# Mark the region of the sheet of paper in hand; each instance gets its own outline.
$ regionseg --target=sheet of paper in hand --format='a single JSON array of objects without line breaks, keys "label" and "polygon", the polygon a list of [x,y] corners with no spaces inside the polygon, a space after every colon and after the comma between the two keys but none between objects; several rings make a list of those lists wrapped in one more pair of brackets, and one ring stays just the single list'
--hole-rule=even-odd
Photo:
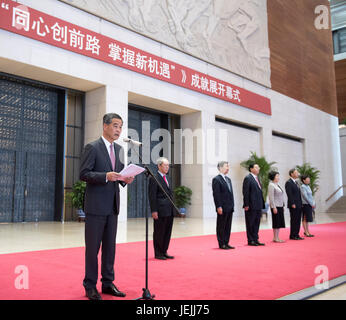
[{"label": "sheet of paper in hand", "polygon": [[136,175],[140,174],[145,171],[145,168],[138,166],[134,164],[130,164],[130,165],[124,168],[119,174],[121,174],[121,178],[118,180],[121,180],[125,178],[131,177],[135,177]]}]

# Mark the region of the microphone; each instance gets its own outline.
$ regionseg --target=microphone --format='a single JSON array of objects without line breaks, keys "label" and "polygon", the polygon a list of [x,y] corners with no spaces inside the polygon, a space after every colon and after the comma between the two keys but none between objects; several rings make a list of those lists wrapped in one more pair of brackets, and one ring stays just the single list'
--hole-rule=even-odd
[{"label": "microphone", "polygon": [[142,143],[138,141],[133,140],[129,138],[123,138],[123,141],[129,143],[130,143],[137,146],[142,146]]}]

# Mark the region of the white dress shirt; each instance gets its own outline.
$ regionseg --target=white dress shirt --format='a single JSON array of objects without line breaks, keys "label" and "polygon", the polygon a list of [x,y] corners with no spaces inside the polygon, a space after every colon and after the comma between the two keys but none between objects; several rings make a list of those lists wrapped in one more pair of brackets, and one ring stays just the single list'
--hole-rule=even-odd
[{"label": "white dress shirt", "polygon": [[259,182],[258,176],[257,176],[251,172],[250,174],[253,176],[257,183],[260,189],[262,189],[262,188]]},{"label": "white dress shirt", "polygon": [[226,181],[226,175],[220,172],[219,174],[222,176],[225,181]]},{"label": "white dress shirt", "polygon": [[102,139],[105,144],[107,150],[110,157],[110,147],[112,144],[114,149],[114,143],[111,143],[106,139],[102,136],[101,137]]}]

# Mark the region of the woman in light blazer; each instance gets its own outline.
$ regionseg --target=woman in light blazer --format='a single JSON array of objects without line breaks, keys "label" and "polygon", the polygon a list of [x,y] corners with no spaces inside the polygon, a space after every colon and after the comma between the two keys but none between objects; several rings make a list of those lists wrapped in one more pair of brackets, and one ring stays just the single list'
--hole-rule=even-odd
[{"label": "woman in light blazer", "polygon": [[302,175],[301,178],[302,184],[301,189],[302,205],[303,203],[302,212],[302,222],[304,230],[304,235],[307,237],[314,237],[314,235],[310,234],[309,229],[309,222],[313,222],[313,210],[316,206],[315,201],[312,194],[312,191],[309,185],[310,183],[310,177],[306,175]]},{"label": "woman in light blazer", "polygon": [[279,173],[275,171],[271,171],[268,176],[271,181],[270,182],[268,188],[269,202],[272,214],[272,225],[274,236],[273,242],[281,243],[285,241],[279,239],[279,234],[280,228],[285,228],[284,211],[284,192],[278,183],[280,178]]}]

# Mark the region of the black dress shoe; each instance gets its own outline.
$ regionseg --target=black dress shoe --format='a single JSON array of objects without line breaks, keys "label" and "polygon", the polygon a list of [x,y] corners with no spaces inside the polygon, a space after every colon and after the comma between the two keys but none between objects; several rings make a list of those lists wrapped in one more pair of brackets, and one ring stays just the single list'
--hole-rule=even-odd
[{"label": "black dress shoe", "polygon": [[256,243],[258,242],[252,241],[248,242],[248,245],[251,246],[260,246]]},{"label": "black dress shoe", "polygon": [[89,300],[95,301],[98,300],[102,300],[102,298],[96,288],[93,288],[89,289],[85,289],[86,295],[87,296]]},{"label": "black dress shoe", "polygon": [[112,285],[106,287],[102,286],[102,293],[107,294],[118,297],[125,297],[126,295],[126,294],[118,290],[118,289],[114,284],[110,284]]},{"label": "black dress shoe", "polygon": [[223,245],[218,248],[225,250],[229,250],[230,249],[227,245]]},{"label": "black dress shoe", "polygon": [[230,249],[234,249],[236,248],[227,244],[226,246]]},{"label": "black dress shoe", "polygon": [[168,259],[164,256],[155,256],[155,259],[162,260],[166,260]]},{"label": "black dress shoe", "polygon": [[164,256],[166,259],[174,259],[174,256],[171,256],[166,253]]},{"label": "black dress shoe", "polygon": [[298,236],[295,237],[290,237],[291,240],[303,240],[305,239]]},{"label": "black dress shoe", "polygon": [[265,244],[263,243],[258,242],[260,241],[256,241],[256,244],[259,246],[265,246]]},{"label": "black dress shoe", "polygon": [[304,231],[304,235],[307,237],[314,237],[314,235],[310,234],[306,234]]}]

